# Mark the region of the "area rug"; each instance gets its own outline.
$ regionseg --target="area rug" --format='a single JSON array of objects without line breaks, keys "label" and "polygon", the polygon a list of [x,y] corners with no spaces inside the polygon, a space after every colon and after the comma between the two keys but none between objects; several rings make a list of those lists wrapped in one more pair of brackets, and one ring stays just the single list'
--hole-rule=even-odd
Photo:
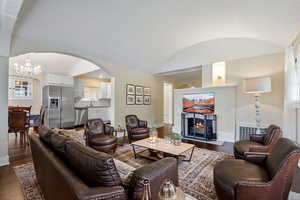
[{"label": "area rug", "polygon": [[[191,162],[181,162],[179,165],[179,183],[184,192],[199,200],[215,200],[217,199],[213,183],[213,169],[216,164],[220,161],[226,159],[233,159],[232,155],[220,152],[211,151],[205,149],[195,148],[193,156]],[[38,200],[43,199],[42,193],[38,185],[32,163],[28,163],[23,165],[17,166],[14,169],[17,176],[20,182],[21,187],[24,194],[25,200]],[[124,162],[133,167],[138,168],[153,161],[144,158],[140,158],[134,159],[134,157],[131,146],[128,143],[123,146],[119,146],[115,154],[115,158]],[[81,132],[75,134],[77,135],[70,134],[71,137],[80,142],[83,143],[83,137]],[[141,151],[142,149],[138,147],[137,151]],[[190,152],[186,152],[187,156],[190,155]]]}]

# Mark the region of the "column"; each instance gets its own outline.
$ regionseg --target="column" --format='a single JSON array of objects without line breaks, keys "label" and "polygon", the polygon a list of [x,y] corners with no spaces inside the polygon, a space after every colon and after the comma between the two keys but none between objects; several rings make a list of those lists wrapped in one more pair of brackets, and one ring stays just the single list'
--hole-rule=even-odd
[{"label": "column", "polygon": [[9,165],[8,148],[8,74],[9,58],[7,57],[1,57],[0,55],[0,166]]}]

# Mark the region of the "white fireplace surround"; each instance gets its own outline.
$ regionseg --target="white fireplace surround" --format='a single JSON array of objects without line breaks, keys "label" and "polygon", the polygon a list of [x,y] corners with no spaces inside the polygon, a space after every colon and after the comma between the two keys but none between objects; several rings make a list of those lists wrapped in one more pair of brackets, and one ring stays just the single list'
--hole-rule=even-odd
[{"label": "white fireplace surround", "polygon": [[192,94],[210,92],[215,92],[215,113],[217,116],[217,141],[223,141],[234,142],[236,135],[236,85],[227,85],[225,86],[211,87],[201,88],[179,89],[174,89],[174,126],[173,131],[176,133],[181,133],[181,114],[183,110],[182,107],[182,101],[183,95],[188,94]]}]

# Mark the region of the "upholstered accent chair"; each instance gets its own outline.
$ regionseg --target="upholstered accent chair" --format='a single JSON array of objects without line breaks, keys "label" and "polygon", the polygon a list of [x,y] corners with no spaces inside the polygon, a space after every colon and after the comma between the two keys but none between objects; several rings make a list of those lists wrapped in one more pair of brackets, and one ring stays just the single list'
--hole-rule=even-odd
[{"label": "upholstered accent chair", "polygon": [[281,128],[275,125],[270,125],[267,129],[266,134],[260,134],[262,135],[254,134],[250,135],[250,140],[248,140],[238,141],[234,143],[234,152],[235,158],[240,159],[244,159],[245,157],[245,152],[270,152],[279,139],[281,138],[282,134]]},{"label": "upholstered accent chair", "polygon": [[137,116],[135,115],[127,115],[125,118],[126,124],[126,128],[128,133],[128,137],[129,143],[142,139],[148,138],[149,136],[150,130],[147,126],[147,121],[139,120]]},{"label": "upholstered accent chair", "polygon": [[103,122],[102,119],[95,119],[91,120],[88,120],[85,126],[85,133],[86,145],[98,151],[108,153],[113,153],[116,151],[117,145],[117,139],[118,138],[113,135],[114,129],[113,127]]},{"label": "upholstered accent chair", "polygon": [[292,141],[286,138],[280,138],[270,153],[249,152],[245,154],[245,160],[238,159],[234,160],[225,160],[218,163],[214,169],[214,183],[217,195],[219,200],[264,200],[268,199],[273,200],[287,200],[300,155],[300,148]]}]

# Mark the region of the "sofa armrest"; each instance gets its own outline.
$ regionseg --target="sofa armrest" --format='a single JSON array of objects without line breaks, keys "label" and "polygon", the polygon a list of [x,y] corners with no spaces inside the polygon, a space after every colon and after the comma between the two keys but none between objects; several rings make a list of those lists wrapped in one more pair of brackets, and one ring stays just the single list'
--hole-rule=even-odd
[{"label": "sofa armrest", "polygon": [[165,180],[167,179],[171,179],[175,185],[178,185],[178,168],[177,161],[175,158],[167,157],[155,162],[148,165],[146,165],[134,171],[132,177],[130,181],[130,185],[128,189],[129,193],[128,196],[130,197],[127,199],[137,200],[141,199],[144,189],[144,182],[145,180],[149,180],[150,184],[150,188],[153,200],[154,199],[158,199],[158,195],[160,187]]},{"label": "sofa armrest", "polygon": [[147,125],[147,121],[139,120],[139,127],[145,127],[146,129]]},{"label": "sofa armrest", "polygon": [[257,199],[276,199],[276,198],[281,195],[276,191],[273,189],[272,191],[272,184],[269,182],[266,183],[262,182],[237,182],[235,187],[236,191],[236,199],[242,200]]},{"label": "sofa armrest", "polygon": [[114,186],[112,187],[98,187],[88,188],[83,192],[80,194],[79,199],[82,200],[93,200],[97,199],[110,200],[114,199],[119,200],[123,200],[127,199],[127,195],[124,188],[121,186]]},{"label": "sofa armrest", "polygon": [[252,146],[249,148],[249,152],[256,152],[267,153],[269,149],[269,146]]},{"label": "sofa armrest", "polygon": [[250,138],[251,141],[263,144],[265,136],[265,134],[252,134],[251,133]]},{"label": "sofa armrest", "polygon": [[245,152],[244,157],[245,155],[245,160],[252,163],[256,164],[261,165],[264,163],[267,158],[269,154],[269,153],[253,152]]},{"label": "sofa armrest", "polygon": [[114,130],[115,129],[111,126],[107,124],[106,123],[104,127],[105,135],[108,135],[113,136]]}]

